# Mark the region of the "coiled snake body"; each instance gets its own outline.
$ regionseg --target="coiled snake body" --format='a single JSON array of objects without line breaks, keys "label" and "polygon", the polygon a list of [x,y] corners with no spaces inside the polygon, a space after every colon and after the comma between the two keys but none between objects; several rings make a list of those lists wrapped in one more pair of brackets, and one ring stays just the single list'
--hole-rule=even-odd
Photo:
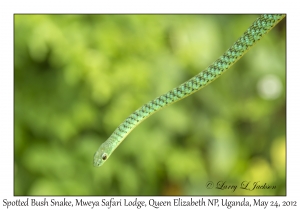
[{"label": "coiled snake body", "polygon": [[256,43],[278,23],[285,17],[285,15],[279,14],[272,15],[270,14],[266,14],[260,16],[247,30],[224,54],[203,71],[189,80],[175,88],[151,101],[145,104],[133,113],[122,123],[117,128],[105,142],[99,147],[94,156],[94,166],[99,167],[109,158],[112,153],[118,146],[134,128],[147,118],[158,111],[194,93],[207,85],[223,74],[228,69],[235,63]]}]

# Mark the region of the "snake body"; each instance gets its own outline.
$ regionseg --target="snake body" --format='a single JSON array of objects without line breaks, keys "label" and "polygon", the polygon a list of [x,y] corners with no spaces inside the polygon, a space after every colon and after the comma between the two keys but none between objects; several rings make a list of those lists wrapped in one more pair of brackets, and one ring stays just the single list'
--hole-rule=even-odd
[{"label": "snake body", "polygon": [[177,87],[149,102],[145,104],[133,113],[122,123],[116,129],[106,141],[99,147],[94,156],[94,166],[99,167],[109,158],[112,153],[133,129],[148,117],[160,110],[194,93],[209,84],[220,76],[235,63],[256,43],[278,23],[285,17],[285,15],[279,14],[266,14],[260,16],[234,44],[220,57],[203,71]]}]

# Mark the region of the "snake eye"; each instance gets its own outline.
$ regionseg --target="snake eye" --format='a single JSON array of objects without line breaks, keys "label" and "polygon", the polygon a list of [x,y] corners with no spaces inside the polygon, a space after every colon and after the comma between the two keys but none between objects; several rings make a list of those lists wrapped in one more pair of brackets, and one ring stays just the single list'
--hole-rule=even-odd
[{"label": "snake eye", "polygon": [[104,162],[107,158],[107,155],[104,153],[102,156],[102,160],[104,160]]}]

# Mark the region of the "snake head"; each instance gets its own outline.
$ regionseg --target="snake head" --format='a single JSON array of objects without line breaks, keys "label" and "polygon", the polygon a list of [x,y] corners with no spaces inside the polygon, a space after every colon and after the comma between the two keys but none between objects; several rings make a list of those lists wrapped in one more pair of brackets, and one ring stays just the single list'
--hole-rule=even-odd
[{"label": "snake head", "polygon": [[95,153],[94,158],[94,160],[93,164],[95,167],[99,167],[105,163],[105,162],[108,158],[108,154],[101,149],[100,149]]},{"label": "snake head", "polygon": [[110,156],[114,150],[118,145],[120,141],[113,135],[103,143],[101,145],[97,151],[94,156],[94,160],[93,164],[95,167],[99,167],[103,165],[107,160]]}]

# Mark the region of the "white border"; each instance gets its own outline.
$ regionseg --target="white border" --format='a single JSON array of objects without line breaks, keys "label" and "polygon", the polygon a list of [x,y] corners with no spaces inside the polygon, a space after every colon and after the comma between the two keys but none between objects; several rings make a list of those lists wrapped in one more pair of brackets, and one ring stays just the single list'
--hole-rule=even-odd
[{"label": "white border", "polygon": [[[14,197],[13,194],[13,14],[16,13],[206,13],[287,13],[287,162],[287,196],[279,197],[260,197],[262,200],[279,202],[286,201],[298,200],[298,206],[300,205],[299,198],[297,194],[300,188],[298,177],[300,177],[299,162],[299,143],[300,139],[298,131],[299,127],[298,122],[300,118],[299,87],[299,82],[300,78],[299,71],[299,15],[297,9],[296,1],[259,1],[255,0],[245,1],[191,1],[187,0],[183,1],[160,1],[156,0],[148,1],[111,1],[103,3],[100,1],[42,1],[8,1],[3,0],[0,4],[0,23],[1,27],[0,40],[1,65],[0,74],[0,99],[1,103],[0,116],[0,123],[1,144],[0,148],[1,172],[0,191],[1,207],[3,207],[3,199],[14,200],[19,199],[26,200],[26,197]],[[243,197],[212,197],[213,198],[235,200],[243,200]],[[176,197],[152,197],[156,200],[172,200]],[[83,197],[87,200],[97,200],[102,198],[96,197]],[[142,200],[148,201],[151,197],[138,197]],[[246,197],[246,200],[250,201],[257,197]],[[67,197],[75,203],[75,197]],[[35,198],[41,200],[44,198],[38,197],[30,197],[30,199]],[[73,209],[83,209],[79,207],[73,207]],[[63,200],[62,196],[55,198]],[[154,209],[148,205],[148,209]],[[9,209],[14,209],[18,207],[12,207]],[[131,198],[129,197],[118,197],[121,198]],[[203,197],[207,199],[211,197]],[[54,209],[55,207],[47,207]],[[84,207],[90,209],[92,207]]]}]

